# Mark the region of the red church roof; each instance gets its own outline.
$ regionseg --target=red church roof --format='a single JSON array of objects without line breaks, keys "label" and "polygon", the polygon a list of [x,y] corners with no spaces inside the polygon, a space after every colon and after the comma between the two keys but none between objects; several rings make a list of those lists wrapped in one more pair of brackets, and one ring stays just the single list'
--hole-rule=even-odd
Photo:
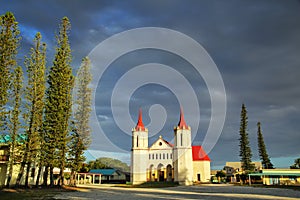
[{"label": "red church roof", "polygon": [[181,129],[188,129],[188,127],[185,121],[184,116],[183,110],[181,106],[180,111],[180,120],[178,124],[178,127]]},{"label": "red church roof", "polygon": [[192,153],[193,161],[210,161],[210,159],[208,155],[206,153],[202,147],[203,146],[192,146]]},{"label": "red church roof", "polygon": [[174,147],[174,144],[171,143],[163,139],[169,146]]},{"label": "red church roof", "polygon": [[137,124],[135,128],[136,130],[141,131],[145,131],[145,129],[144,125],[142,121],[142,110],[140,107],[139,111],[139,115]]}]

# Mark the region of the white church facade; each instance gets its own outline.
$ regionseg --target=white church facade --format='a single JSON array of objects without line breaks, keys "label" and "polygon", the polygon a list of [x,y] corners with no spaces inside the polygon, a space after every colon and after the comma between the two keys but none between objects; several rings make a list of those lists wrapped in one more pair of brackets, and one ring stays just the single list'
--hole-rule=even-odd
[{"label": "white church facade", "polygon": [[181,108],[180,115],[180,119],[178,124],[174,129],[174,144],[171,144],[160,136],[150,147],[148,144],[148,130],[144,125],[142,119],[142,113],[140,109],[138,120],[136,127],[132,129],[132,140],[131,163],[131,180],[132,184],[139,184],[151,181],[159,181],[163,182],[166,181],[172,182],[171,181],[177,182],[182,185],[191,185],[195,182],[210,182],[210,159],[201,146],[192,146],[191,141],[191,128],[186,123],[184,119],[184,115]]}]

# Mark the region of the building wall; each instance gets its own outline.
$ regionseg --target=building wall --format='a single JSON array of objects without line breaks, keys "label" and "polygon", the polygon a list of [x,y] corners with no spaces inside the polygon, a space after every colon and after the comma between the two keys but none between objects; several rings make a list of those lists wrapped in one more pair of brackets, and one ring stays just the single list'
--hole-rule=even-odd
[{"label": "building wall", "polygon": [[198,182],[198,174],[200,174],[200,182],[210,182],[210,176],[211,172],[210,167],[210,161],[193,161],[193,180],[194,182]]},{"label": "building wall", "polygon": [[[239,172],[237,171],[242,171],[242,163],[240,162],[226,162],[225,168],[226,167],[232,167],[235,171]],[[259,170],[262,169],[262,163],[260,161],[256,161],[251,163],[255,165],[255,170]]]},{"label": "building wall", "polygon": [[[262,169],[262,171],[261,172],[265,174],[273,174],[271,175],[266,175],[262,176],[263,180],[263,184],[268,185],[292,185],[296,184],[299,185],[300,183],[300,169]],[[290,175],[293,174],[293,176]],[[275,175],[276,174],[278,175]]]},{"label": "building wall", "polygon": [[263,177],[263,184],[268,185],[293,185],[297,184],[298,186],[300,183],[300,177],[296,177],[292,178],[286,176],[278,177],[274,177],[267,176]]},{"label": "building wall", "polygon": [[177,182],[182,185],[192,185],[193,183],[193,167],[192,163],[193,161],[192,157],[191,136],[191,131],[190,127],[184,128],[179,127],[175,127],[174,132],[175,139],[174,137],[175,142],[173,150],[173,154],[174,176],[174,181]]},{"label": "building wall", "polygon": [[132,184],[139,184],[143,183],[147,181],[147,173],[146,175],[148,164],[148,149],[134,149],[133,151],[132,149],[131,160],[131,180]]},{"label": "building wall", "polygon": [[189,148],[176,148],[175,146],[174,151],[173,163],[174,165],[174,180],[175,182],[179,182],[180,185],[192,185],[193,183],[193,170],[192,151],[191,147]]}]

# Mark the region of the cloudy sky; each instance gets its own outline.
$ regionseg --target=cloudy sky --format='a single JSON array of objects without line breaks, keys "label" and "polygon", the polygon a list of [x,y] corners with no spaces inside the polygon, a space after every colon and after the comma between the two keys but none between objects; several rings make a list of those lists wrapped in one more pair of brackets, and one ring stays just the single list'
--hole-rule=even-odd
[{"label": "cloudy sky", "polygon": [[[93,77],[99,79],[94,98],[97,122],[93,121],[93,142],[89,151],[95,157],[104,155],[102,151],[118,151],[107,155],[117,156],[128,163],[131,144],[130,132],[137,120],[138,109],[143,108],[144,124],[149,128],[150,144],[160,135],[170,142],[173,137],[173,128],[178,122],[180,105],[183,105],[187,122],[193,128],[193,145],[202,145],[212,121],[221,124],[221,118],[212,114],[212,99],[219,96],[209,96],[215,93],[226,97],[226,119],[220,137],[214,136],[216,144],[208,151],[212,161],[213,168],[224,166],[226,161],[239,161],[239,127],[241,106],[244,102],[248,111],[248,125],[249,137],[253,153],[253,160],[258,160],[256,135],[257,131],[256,123],[260,120],[267,149],[275,167],[288,167],[296,157],[300,157],[300,86],[299,82],[300,72],[300,0],[261,0],[241,1],[237,0],[165,1],[111,1],[75,1],[67,0],[63,1],[51,0],[42,1],[0,0],[0,15],[10,10],[15,14],[21,31],[22,39],[19,58],[21,65],[24,54],[27,54],[37,30],[42,33],[43,39],[48,44],[48,66],[51,66],[55,47],[55,37],[61,17],[68,16],[72,25],[70,39],[73,56],[74,73],[79,67],[82,58],[88,55],[98,57],[98,62],[130,43],[136,44],[136,37],[118,46],[108,46],[100,51],[93,51],[99,44],[118,33],[136,28],[157,27],[179,32],[191,38],[202,46],[214,62],[222,78],[225,89],[225,93],[207,85],[206,78],[218,82],[216,77],[206,77],[184,58],[173,53],[159,49],[147,48],[129,51],[112,61],[100,75],[95,73]],[[176,78],[176,73],[181,75],[191,85],[192,93]],[[142,80],[147,80],[151,77],[158,78],[134,89],[130,87]],[[157,68],[152,63],[157,63],[170,67],[173,74],[165,74],[161,65]],[[164,45],[168,42],[158,37],[149,35],[154,41]],[[175,40],[171,43],[185,46],[184,42]],[[144,64],[143,71],[131,71]],[[187,50],[187,54],[192,55],[195,51]],[[196,107],[192,101],[195,96],[197,101]],[[160,85],[166,79],[169,85]],[[146,39],[150,40],[148,35],[142,35]],[[218,113],[219,107],[213,111]],[[128,76],[133,72],[135,76]],[[124,81],[118,84],[119,79]],[[99,66],[94,62],[94,67]]]}]

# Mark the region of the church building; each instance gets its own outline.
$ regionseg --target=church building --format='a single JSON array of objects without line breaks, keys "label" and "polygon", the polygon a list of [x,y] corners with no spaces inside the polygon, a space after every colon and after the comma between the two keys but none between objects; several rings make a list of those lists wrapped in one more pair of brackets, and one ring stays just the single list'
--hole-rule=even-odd
[{"label": "church building", "polygon": [[144,125],[142,119],[142,112],[140,109],[137,125],[132,130],[132,142],[131,165],[131,180],[132,184],[139,184],[150,181],[173,182],[177,182],[182,185],[191,185],[195,182],[210,182],[210,159],[201,146],[192,146],[191,141],[191,127],[186,124],[182,108],[180,111],[180,119],[178,125],[174,127],[174,144],[172,144],[167,141],[161,136],[150,146],[148,144],[148,130]]}]

